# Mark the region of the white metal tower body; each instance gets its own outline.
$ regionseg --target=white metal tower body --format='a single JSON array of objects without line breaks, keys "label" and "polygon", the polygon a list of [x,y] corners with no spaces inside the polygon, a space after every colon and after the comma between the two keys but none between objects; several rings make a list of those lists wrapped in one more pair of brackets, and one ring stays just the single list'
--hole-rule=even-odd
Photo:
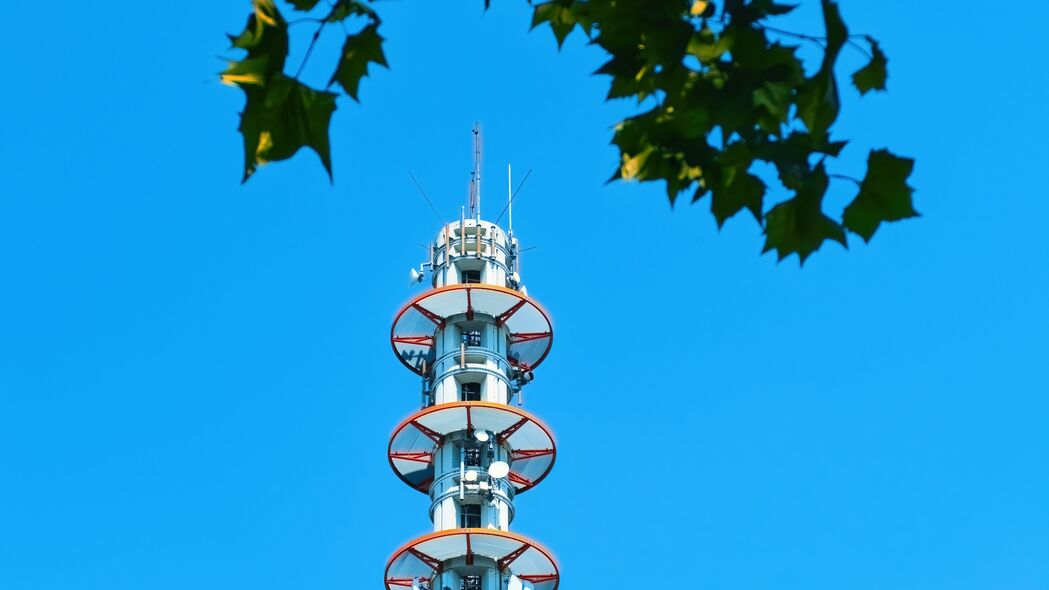
[{"label": "white metal tower body", "polygon": [[535,542],[508,531],[514,516],[514,497],[536,485],[550,471],[557,453],[549,428],[519,407],[521,387],[532,379],[532,371],[545,357],[553,340],[549,315],[524,293],[517,270],[519,249],[516,240],[496,225],[485,221],[465,218],[444,226],[430,247],[431,289],[415,297],[396,314],[390,340],[400,361],[422,377],[421,409],[400,424],[391,437],[388,460],[396,473],[406,484],[429,495],[433,533],[412,541],[396,552],[388,564],[385,579],[387,589],[430,587],[434,590],[556,590],[559,580],[557,565],[550,554]]}]

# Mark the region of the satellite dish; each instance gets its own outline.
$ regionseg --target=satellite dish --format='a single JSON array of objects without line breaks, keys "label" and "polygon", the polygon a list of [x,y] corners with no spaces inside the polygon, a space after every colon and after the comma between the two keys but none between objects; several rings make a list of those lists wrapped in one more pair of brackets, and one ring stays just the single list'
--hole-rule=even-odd
[{"label": "satellite dish", "polygon": [[510,472],[510,468],[509,464],[503,461],[498,461],[491,463],[488,469],[488,474],[494,478],[504,478],[508,476]]},{"label": "satellite dish", "polygon": [[414,268],[410,268],[410,279],[409,286],[422,282],[424,278],[424,274]]},{"label": "satellite dish", "polygon": [[470,470],[472,471],[467,471],[464,475],[464,480],[468,482],[474,482],[478,480],[478,475],[476,471]]},{"label": "satellite dish", "polygon": [[482,443],[487,442],[490,438],[489,432],[482,430],[476,430],[474,434],[476,440]]}]

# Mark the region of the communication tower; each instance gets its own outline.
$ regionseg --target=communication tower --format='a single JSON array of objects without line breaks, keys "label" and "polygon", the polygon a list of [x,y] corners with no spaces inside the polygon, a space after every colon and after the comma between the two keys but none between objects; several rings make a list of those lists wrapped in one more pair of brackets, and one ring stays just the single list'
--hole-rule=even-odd
[{"label": "communication tower", "polygon": [[517,239],[494,223],[481,220],[479,208],[479,166],[475,166],[471,217],[444,225],[429,246],[429,259],[420,270],[411,269],[412,282],[423,282],[428,267],[432,288],[413,298],[396,314],[391,331],[391,343],[399,361],[422,378],[421,409],[403,421],[392,434],[388,449],[389,463],[402,482],[429,496],[433,533],[416,538],[396,551],[385,568],[386,590],[557,590],[560,572],[552,555],[535,541],[510,531],[516,496],[536,486],[551,470],[557,453],[550,430],[540,420],[520,408],[522,387],[533,379],[533,371],[547,355],[553,339],[551,320],[545,310],[527,294],[519,276],[520,247]]}]

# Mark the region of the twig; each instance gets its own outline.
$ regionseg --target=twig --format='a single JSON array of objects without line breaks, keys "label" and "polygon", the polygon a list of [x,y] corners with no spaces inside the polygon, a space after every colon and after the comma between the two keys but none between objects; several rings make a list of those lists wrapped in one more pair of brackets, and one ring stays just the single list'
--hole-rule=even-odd
[{"label": "twig", "polygon": [[[810,41],[818,44],[821,48],[826,49],[827,36],[816,36],[788,31],[762,24],[757,25],[771,32]],[[856,34],[846,36],[847,44],[863,54],[870,60],[873,56],[865,48],[854,40],[858,38],[862,39],[866,39],[868,35]]]},{"label": "twig", "polygon": [[323,19],[312,17],[304,17],[302,18],[296,19],[288,22],[289,27],[290,26],[298,24],[305,22],[315,22],[322,23]]},{"label": "twig", "polygon": [[313,35],[302,62],[299,67],[294,77],[295,81],[299,78],[311,55],[322,31],[328,23],[328,19],[327,18],[320,20],[320,24]]},{"label": "twig", "polygon": [[826,37],[819,37],[801,33],[797,33],[761,24],[759,26],[764,29],[771,32],[806,40],[813,42],[820,46],[821,48],[826,49],[825,41],[827,41]]},{"label": "twig", "polygon": [[861,186],[861,181],[853,177],[847,175],[837,174],[828,174],[828,177],[831,178],[850,181],[854,183],[858,186]]}]

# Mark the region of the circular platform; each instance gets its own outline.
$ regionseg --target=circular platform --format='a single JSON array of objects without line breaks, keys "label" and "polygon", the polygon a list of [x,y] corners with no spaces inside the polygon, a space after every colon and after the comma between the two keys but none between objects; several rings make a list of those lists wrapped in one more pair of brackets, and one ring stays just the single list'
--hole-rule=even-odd
[{"label": "circular platform", "polygon": [[548,551],[527,538],[513,533],[484,529],[454,529],[424,536],[414,540],[399,549],[388,562],[385,574],[385,585],[388,590],[400,590],[411,588],[413,579],[420,577],[431,578],[442,570],[444,562],[465,556],[467,565],[471,565],[476,556],[481,556],[495,561],[500,571],[507,571],[534,585],[535,590],[556,590],[559,584],[559,571],[556,563]]},{"label": "circular platform", "polygon": [[493,285],[475,284],[457,284],[430,290],[419,295],[403,307],[396,316],[391,331],[391,342],[398,359],[415,373],[424,374],[426,367],[432,366],[434,358],[434,338],[436,330],[443,327],[448,318],[464,314],[469,321],[479,314],[494,318],[497,324],[506,326],[510,334],[508,360],[520,369],[527,370],[535,368],[546,356],[552,344],[552,325],[548,315],[538,303],[516,290]]},{"label": "circular platform", "polygon": [[388,449],[389,462],[400,479],[415,489],[426,494],[435,476],[431,458],[444,436],[455,432],[477,429],[495,434],[497,441],[511,449],[511,472],[507,478],[514,486],[517,494],[536,486],[550,472],[556,457],[556,447],[549,429],[540,421],[529,413],[509,405],[486,402],[457,402],[429,407],[414,414],[402,422],[394,431]]}]

